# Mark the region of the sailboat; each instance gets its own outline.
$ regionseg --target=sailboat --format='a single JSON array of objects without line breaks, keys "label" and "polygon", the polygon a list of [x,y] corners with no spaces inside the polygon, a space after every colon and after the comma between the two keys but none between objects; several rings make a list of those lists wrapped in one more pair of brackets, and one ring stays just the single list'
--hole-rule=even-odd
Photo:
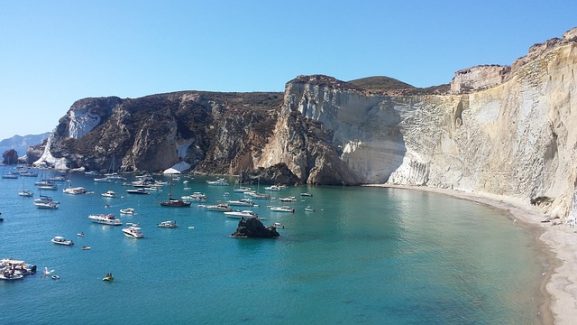
[{"label": "sailboat", "polygon": [[180,174],[180,171],[179,171],[175,169],[171,168],[164,172],[164,174],[169,176],[170,178],[170,190],[168,200],[160,202],[160,205],[164,207],[189,207],[191,206],[191,202],[186,202],[180,199],[176,199],[172,197],[172,193],[173,183],[174,181],[173,176],[176,174]]},{"label": "sailboat", "polygon": [[22,188],[18,193],[19,196],[26,197],[31,197],[33,196],[33,192],[25,188],[24,183],[24,179],[22,179]]}]

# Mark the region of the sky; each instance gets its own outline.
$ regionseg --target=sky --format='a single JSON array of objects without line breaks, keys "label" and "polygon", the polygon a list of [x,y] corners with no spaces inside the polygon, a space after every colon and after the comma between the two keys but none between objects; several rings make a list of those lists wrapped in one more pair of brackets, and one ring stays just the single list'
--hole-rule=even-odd
[{"label": "sky", "polygon": [[577,25],[577,0],[476,1],[358,0],[298,0],[282,1],[268,0],[218,1],[175,0],[155,1],[104,0],[94,1],[62,0],[0,0],[0,139],[18,135],[37,134],[53,130],[72,104],[80,98],[111,96],[133,98],[152,94],[184,90],[233,91],[283,91],[285,83],[299,75],[324,74],[346,81],[369,76],[389,76],[421,88],[450,82],[456,70],[480,64],[509,64],[525,54],[530,46],[562,34]]}]

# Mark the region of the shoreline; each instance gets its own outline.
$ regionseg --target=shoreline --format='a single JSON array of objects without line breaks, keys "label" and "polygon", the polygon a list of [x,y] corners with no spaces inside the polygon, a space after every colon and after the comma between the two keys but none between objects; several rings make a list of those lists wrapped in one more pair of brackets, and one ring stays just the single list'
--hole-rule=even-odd
[{"label": "shoreline", "polygon": [[552,222],[542,223],[546,216],[537,208],[513,198],[486,193],[469,193],[452,190],[419,186],[412,186],[385,184],[366,184],[365,187],[374,187],[422,191],[442,194],[483,204],[505,211],[512,217],[515,223],[518,219],[521,226],[527,226],[535,239],[537,250],[542,256],[542,262],[544,269],[540,285],[539,312],[536,316],[542,324],[573,324],[577,318],[577,234],[577,230],[564,224],[557,225]]}]

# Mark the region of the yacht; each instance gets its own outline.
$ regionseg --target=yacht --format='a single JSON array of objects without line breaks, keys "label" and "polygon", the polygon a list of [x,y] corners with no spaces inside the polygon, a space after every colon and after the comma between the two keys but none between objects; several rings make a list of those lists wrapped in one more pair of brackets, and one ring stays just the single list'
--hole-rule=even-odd
[{"label": "yacht", "polygon": [[66,239],[64,237],[60,236],[56,236],[51,239],[51,242],[58,245],[71,246],[74,244],[72,240]]},{"label": "yacht", "polygon": [[123,223],[117,218],[111,214],[93,214],[88,217],[92,222],[102,224],[116,226],[120,225]]},{"label": "yacht", "polygon": [[209,211],[228,212],[233,210],[226,204],[220,203],[216,205],[205,205],[204,207]]},{"label": "yacht", "polygon": [[2,175],[3,180],[4,179],[18,179],[19,174],[11,172],[8,173]]},{"label": "yacht", "polygon": [[225,216],[229,218],[241,219],[242,218],[258,218],[258,215],[254,212],[249,210],[245,210],[243,211],[234,211],[224,212]]},{"label": "yacht", "polygon": [[135,189],[130,189],[125,191],[129,194],[134,194],[147,195],[150,193],[144,188],[139,188]]},{"label": "yacht", "polygon": [[294,213],[295,211],[295,209],[291,207],[286,206],[282,206],[278,207],[279,206],[275,207],[271,207],[270,210],[274,212],[283,212]]},{"label": "yacht", "polygon": [[245,192],[245,195],[247,195],[254,199],[262,199],[267,200],[271,198],[270,194],[258,193],[254,191],[250,191],[252,192]]},{"label": "yacht", "polygon": [[287,187],[283,185],[272,185],[264,188],[265,190],[274,191],[279,191]]},{"label": "yacht", "polygon": [[291,196],[289,197],[285,197],[278,199],[282,202],[296,202],[296,198],[295,196]]},{"label": "yacht", "polygon": [[18,192],[18,195],[24,197],[31,197],[33,196],[33,192],[29,190],[23,190]]},{"label": "yacht", "polygon": [[314,196],[312,194],[307,192],[302,192],[304,193],[300,193],[300,196],[305,197],[310,197]]},{"label": "yacht", "polygon": [[64,193],[69,194],[76,195],[83,194],[87,193],[87,190],[83,187],[68,187],[63,190]]},{"label": "yacht", "polygon": [[122,231],[125,235],[125,236],[133,238],[142,238],[143,236],[143,234],[140,227],[134,226],[130,226],[126,228],[121,229],[123,230]]},{"label": "yacht", "polygon": [[230,184],[223,178],[219,178],[219,179],[212,181],[207,181],[208,186],[209,185],[223,186],[227,186]]},{"label": "yacht", "polygon": [[205,201],[207,198],[208,197],[204,194],[200,192],[194,192],[194,193],[190,195],[182,196],[181,199],[189,201]]},{"label": "yacht", "polygon": [[114,198],[116,197],[116,193],[114,191],[110,190],[107,191],[103,193],[101,193],[101,196],[107,198]]},{"label": "yacht", "polygon": [[133,208],[122,208],[124,209],[120,209],[120,214],[127,215],[135,215],[136,213],[135,209]]},{"label": "yacht", "polygon": [[163,221],[158,224],[157,226],[160,228],[177,228],[176,222],[172,220],[166,220],[168,221]]},{"label": "yacht", "polygon": [[247,206],[252,207],[257,205],[251,200],[249,199],[240,199],[238,200],[231,200],[227,201],[228,205],[231,206]]},{"label": "yacht", "polygon": [[53,201],[46,202],[42,201],[35,201],[34,204],[38,209],[57,209],[59,206],[59,204]]},{"label": "yacht", "polygon": [[57,185],[54,182],[46,180],[41,180],[43,181],[36,182],[35,184],[39,189],[48,190],[55,190],[57,189]]}]

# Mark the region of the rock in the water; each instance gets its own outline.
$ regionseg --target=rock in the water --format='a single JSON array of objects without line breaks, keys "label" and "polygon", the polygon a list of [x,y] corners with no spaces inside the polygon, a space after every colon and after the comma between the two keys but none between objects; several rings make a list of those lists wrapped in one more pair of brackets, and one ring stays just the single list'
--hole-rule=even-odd
[{"label": "rock in the water", "polygon": [[233,237],[242,238],[275,238],[279,236],[279,234],[274,226],[267,227],[266,228],[258,218],[242,218],[239,222],[238,226],[236,230],[232,235]]},{"label": "rock in the water", "polygon": [[13,149],[12,149],[5,151],[3,154],[3,163],[7,165],[13,165],[18,163],[18,156],[17,152]]}]

